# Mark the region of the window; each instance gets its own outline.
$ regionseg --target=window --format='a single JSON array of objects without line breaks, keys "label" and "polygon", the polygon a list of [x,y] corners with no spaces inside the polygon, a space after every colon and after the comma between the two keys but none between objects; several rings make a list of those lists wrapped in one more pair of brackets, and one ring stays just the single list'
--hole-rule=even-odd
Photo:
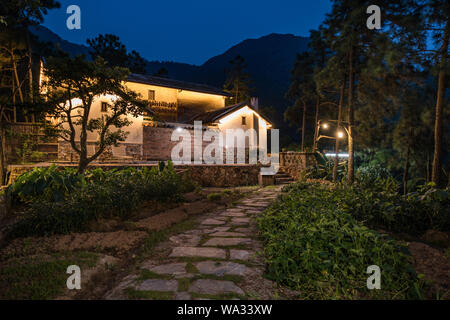
[{"label": "window", "polygon": [[150,101],[154,101],[155,99],[155,90],[148,90],[148,100]]},{"label": "window", "polygon": [[107,102],[102,102],[101,105],[101,112],[108,112],[108,106],[109,106]]},{"label": "window", "polygon": [[242,125],[246,125],[246,117],[244,116],[242,116]]}]

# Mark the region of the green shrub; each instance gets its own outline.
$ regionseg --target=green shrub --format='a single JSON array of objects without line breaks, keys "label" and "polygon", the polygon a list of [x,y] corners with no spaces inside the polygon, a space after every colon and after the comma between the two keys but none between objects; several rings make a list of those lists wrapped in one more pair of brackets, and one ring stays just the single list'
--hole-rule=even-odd
[{"label": "green shrub", "polygon": [[[366,227],[354,219],[347,211],[340,207],[340,195],[326,186],[315,184],[301,184],[297,187],[290,187],[285,194],[258,219],[258,225],[265,243],[264,253],[268,266],[268,277],[299,292],[302,298],[317,299],[350,299],[367,298],[400,299],[421,297],[421,286],[410,264],[406,249],[396,242]],[[366,286],[367,275],[366,270],[369,265],[378,265],[382,271],[382,290],[368,290]]]},{"label": "green shrub", "polygon": [[386,179],[379,179],[370,186],[362,186],[358,184],[351,187],[342,185],[336,187],[333,192],[339,200],[337,202],[340,208],[354,216],[358,220],[363,221],[368,225],[378,227],[390,231],[398,233],[407,233],[415,236],[419,236],[429,229],[444,231],[450,231],[450,207],[449,190],[440,190],[432,187],[426,191],[422,190],[414,193],[409,194],[405,197],[398,194],[396,182],[391,178]]},{"label": "green shrub", "polygon": [[[333,161],[329,159],[323,154],[319,152],[315,152],[314,154],[316,161],[314,165],[307,168],[304,175],[305,178],[314,179],[322,179],[331,181],[333,177],[334,158]],[[338,168],[337,175],[339,180],[343,179],[346,175],[347,169],[347,161],[342,161],[338,163]]]},{"label": "green shrub", "polygon": [[222,194],[220,193],[211,193],[207,195],[207,198],[208,200],[214,202],[212,201],[217,201],[221,200],[222,196]]},{"label": "green shrub", "polygon": [[61,169],[54,165],[50,167],[46,168],[36,168],[19,176],[7,189],[6,193],[11,199],[13,204],[21,203],[25,203],[38,200],[47,201],[63,201],[67,195],[82,184],[84,183],[84,177],[76,172],[76,169],[69,168]]},{"label": "green shrub", "polygon": [[[14,198],[27,201],[28,206],[23,219],[13,225],[9,233],[9,237],[36,236],[84,231],[92,220],[103,218],[119,217],[125,219],[146,200],[167,201],[178,201],[181,197],[183,187],[180,177],[169,163],[162,171],[157,167],[139,169],[133,168],[105,171],[98,169],[88,171],[83,175],[74,175],[73,170],[58,170],[54,167],[34,171],[30,174],[22,175],[11,187],[9,191]],[[61,185],[67,186],[59,190],[55,187]],[[71,184],[64,185],[64,181],[75,182]]]}]

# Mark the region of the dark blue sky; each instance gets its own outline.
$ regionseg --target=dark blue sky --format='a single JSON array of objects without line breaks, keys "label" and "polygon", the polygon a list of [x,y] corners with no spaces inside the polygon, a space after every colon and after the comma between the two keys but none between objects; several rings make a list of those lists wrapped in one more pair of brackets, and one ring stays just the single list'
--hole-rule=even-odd
[{"label": "dark blue sky", "polygon": [[[65,39],[77,43],[85,44],[87,38],[91,38],[101,33],[110,33],[118,35],[129,50],[133,49],[149,60],[169,60],[194,64],[202,64],[208,59],[223,52],[232,46],[248,38],[257,38],[272,33],[289,33],[308,37],[310,29],[317,28],[331,8],[330,0],[298,0],[294,1],[278,0],[273,1],[261,0],[228,0],[224,1],[210,0],[162,0],[158,1],[148,0],[59,0],[62,9],[50,11],[43,24]],[[73,4],[79,5],[81,9],[81,30],[67,30],[66,20],[69,15],[66,12],[67,7]]]}]

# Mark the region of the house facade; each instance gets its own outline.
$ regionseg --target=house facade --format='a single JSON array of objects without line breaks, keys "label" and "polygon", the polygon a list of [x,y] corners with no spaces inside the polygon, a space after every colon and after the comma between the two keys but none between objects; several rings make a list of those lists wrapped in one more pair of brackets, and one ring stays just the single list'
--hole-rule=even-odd
[{"label": "house facade", "polygon": [[[194,134],[194,125],[201,122],[203,130],[210,129],[225,135],[228,129],[241,129],[245,131],[252,129],[245,141],[245,147],[247,151],[253,148],[266,148],[267,138],[267,132],[272,126],[270,122],[258,113],[258,106],[257,99],[230,106],[225,106],[225,101],[230,95],[222,90],[206,85],[137,74],[131,74],[125,84],[128,89],[140,94],[141,98],[149,100],[149,105],[154,117],[144,114],[137,117],[127,115],[132,124],[122,129],[128,133],[126,140],[116,146],[111,146],[100,156],[100,161],[131,160],[153,161],[171,159],[172,148],[181,141],[173,141],[172,136],[175,130],[181,130]],[[92,104],[91,114],[92,118],[100,118],[108,113],[108,107],[116,97],[113,96],[99,96]],[[58,161],[76,161],[78,156],[67,141],[58,140]],[[96,133],[88,133],[88,154],[95,153],[97,146],[97,138]],[[210,143],[205,141],[203,147]],[[76,105],[77,101],[72,101]]]}]

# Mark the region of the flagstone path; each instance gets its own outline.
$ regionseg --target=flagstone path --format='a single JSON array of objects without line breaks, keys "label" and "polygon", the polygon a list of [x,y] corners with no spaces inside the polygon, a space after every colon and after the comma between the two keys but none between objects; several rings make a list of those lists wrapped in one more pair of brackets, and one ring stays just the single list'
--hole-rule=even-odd
[{"label": "flagstone path", "polygon": [[234,207],[215,211],[198,217],[198,226],[193,229],[173,236],[156,247],[151,259],[143,262],[136,274],[125,277],[118,286],[108,293],[104,298],[109,299],[147,298],[152,299],[176,299],[180,300],[199,299],[271,299],[276,293],[276,285],[263,277],[265,265],[261,254],[263,247],[261,242],[257,238],[255,218],[278,196],[282,186],[262,188],[243,199]]}]

